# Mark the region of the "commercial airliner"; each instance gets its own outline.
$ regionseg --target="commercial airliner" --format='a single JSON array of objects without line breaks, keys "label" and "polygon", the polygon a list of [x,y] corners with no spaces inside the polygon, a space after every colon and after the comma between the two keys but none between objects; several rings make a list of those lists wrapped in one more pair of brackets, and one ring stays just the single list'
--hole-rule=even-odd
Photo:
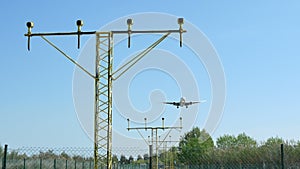
[{"label": "commercial airliner", "polygon": [[184,107],[188,108],[188,106],[193,104],[206,102],[206,100],[198,101],[187,101],[182,97],[181,97],[179,102],[162,102],[165,104],[170,104],[176,106],[177,108],[182,107],[186,106]]}]

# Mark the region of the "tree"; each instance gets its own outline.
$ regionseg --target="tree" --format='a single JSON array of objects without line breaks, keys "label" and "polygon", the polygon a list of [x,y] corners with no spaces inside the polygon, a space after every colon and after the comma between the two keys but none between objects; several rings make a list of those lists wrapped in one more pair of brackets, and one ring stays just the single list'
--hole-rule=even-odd
[{"label": "tree", "polygon": [[7,158],[10,159],[17,159],[19,157],[19,153],[17,151],[13,150],[13,151],[7,154]]},{"label": "tree", "polygon": [[272,138],[268,138],[267,141],[262,145],[267,146],[277,146],[285,142],[284,141],[282,138],[276,137],[270,137]]},{"label": "tree", "polygon": [[144,160],[149,160],[149,155],[148,154],[144,154],[143,156]]},{"label": "tree", "polygon": [[257,146],[257,142],[252,138],[251,137],[246,135],[245,133],[241,133],[236,137],[233,135],[225,135],[218,138],[216,142],[218,148],[223,149],[227,149],[244,148],[252,148]]},{"label": "tree", "polygon": [[138,161],[143,160],[142,156],[140,155],[138,155],[137,160]]},{"label": "tree", "polygon": [[134,159],[132,155],[131,154],[128,160],[130,164],[131,163],[135,160]]},{"label": "tree", "polygon": [[0,146],[0,157],[2,157],[4,152],[3,153],[3,149],[1,145]]},{"label": "tree", "polygon": [[259,148],[259,153],[261,157],[265,162],[270,163],[279,164],[280,162],[280,145],[285,142],[284,141],[282,138],[276,137],[270,137],[272,138],[268,138],[267,141],[262,144]]},{"label": "tree", "polygon": [[121,165],[122,164],[126,164],[127,162],[127,157],[126,159],[125,155],[121,155],[120,160]]},{"label": "tree", "polygon": [[70,159],[70,157],[67,153],[66,154],[64,150],[60,155],[61,158],[66,159]]},{"label": "tree", "polygon": [[227,149],[234,148],[236,143],[236,139],[235,136],[231,135],[225,135],[220,137],[218,137],[216,142],[217,148],[223,149]]},{"label": "tree", "polygon": [[236,138],[236,143],[238,147],[249,148],[253,148],[257,146],[257,142],[252,138],[251,137],[246,135],[245,133],[243,133],[239,134]]},{"label": "tree", "polygon": [[112,161],[113,164],[118,163],[118,158],[115,154],[114,156],[113,154]]},{"label": "tree", "polygon": [[220,158],[217,160],[221,161],[225,161],[228,163],[239,163],[242,161],[247,161],[249,162],[256,159],[256,154],[254,150],[257,146],[257,142],[253,139],[245,134],[246,133],[242,133],[237,136],[231,135],[225,135],[218,138],[216,142],[217,147],[219,151],[218,152]]},{"label": "tree", "polygon": [[203,158],[204,161],[205,155],[208,151],[213,149],[214,145],[213,141],[210,135],[204,130],[201,131],[198,127],[195,127],[189,132],[184,135],[185,136],[181,138],[179,145],[179,149],[178,156],[180,162],[190,164],[200,164]]},{"label": "tree", "polygon": [[168,150],[166,151],[162,151],[159,155],[159,157],[160,161],[167,165],[171,165],[174,164],[175,160],[176,162],[177,156],[177,152],[178,148],[173,146]]},{"label": "tree", "polygon": [[72,158],[73,160],[78,161],[83,161],[84,159],[82,156],[78,155],[74,155]]},{"label": "tree", "polygon": [[40,151],[39,158],[48,159],[50,158],[51,159],[57,158],[57,156],[54,152],[53,150],[47,150],[49,151],[45,152]]}]

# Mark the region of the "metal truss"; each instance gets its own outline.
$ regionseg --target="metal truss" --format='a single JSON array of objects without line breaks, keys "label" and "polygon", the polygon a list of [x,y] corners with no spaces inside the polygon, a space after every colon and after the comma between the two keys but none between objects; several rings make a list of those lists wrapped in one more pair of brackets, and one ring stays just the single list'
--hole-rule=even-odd
[{"label": "metal truss", "polygon": [[106,165],[110,169],[112,164],[111,156],[112,150],[112,75],[111,77],[112,71],[113,56],[112,53],[113,46],[112,33],[110,32],[100,32],[96,34],[96,62],[95,69],[96,67],[95,84],[95,106],[94,129],[95,127],[94,136],[94,160],[95,168],[97,168],[101,165]]}]

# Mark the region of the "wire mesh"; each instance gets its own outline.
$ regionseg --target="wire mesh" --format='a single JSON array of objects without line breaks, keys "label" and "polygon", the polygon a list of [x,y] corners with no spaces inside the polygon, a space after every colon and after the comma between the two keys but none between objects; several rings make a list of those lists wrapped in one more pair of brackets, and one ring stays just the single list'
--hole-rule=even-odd
[{"label": "wire mesh", "polygon": [[[152,168],[157,169],[240,169],[252,169],[257,168],[268,169],[273,168],[300,169],[300,145],[285,145],[282,152],[279,144],[273,146],[244,147],[238,148],[222,149],[214,148],[204,151],[196,149],[190,149],[188,153],[184,154],[178,147],[160,149],[157,158],[157,163],[155,155],[152,156]],[[94,168],[93,152],[93,148],[52,148],[30,147],[25,147],[17,149],[9,149],[6,161],[6,168],[9,169],[79,169],[90,169]],[[112,167],[114,169],[149,169],[150,158],[148,148],[143,149],[134,147],[124,147],[122,148],[113,148]],[[106,159],[100,159],[104,162],[97,168],[106,168]],[[0,160],[0,165],[2,167],[3,159]],[[4,153],[0,152],[1,158]]]}]

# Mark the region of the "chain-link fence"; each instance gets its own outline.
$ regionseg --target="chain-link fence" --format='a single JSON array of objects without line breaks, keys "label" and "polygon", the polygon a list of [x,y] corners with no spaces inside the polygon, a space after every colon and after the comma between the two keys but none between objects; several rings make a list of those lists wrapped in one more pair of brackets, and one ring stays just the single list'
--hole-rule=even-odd
[{"label": "chain-link fence", "polygon": [[[157,156],[154,153],[151,157],[148,153],[149,151],[147,148],[143,149],[130,147],[126,148],[113,148],[113,169],[150,169],[150,159],[152,162],[152,168],[156,169],[160,168],[173,169],[240,169],[258,169],[278,169],[284,168],[295,169],[300,168],[300,147],[296,145],[274,145],[272,146],[265,146],[222,149],[215,148],[203,151],[203,150],[193,148],[186,150],[180,149],[177,147],[159,149]],[[19,149],[9,149],[6,160],[6,169],[94,169],[93,148],[21,148]],[[105,159],[103,159],[103,165],[99,168],[106,168]],[[4,153],[0,151],[1,159]],[[3,158],[0,163],[2,167]]]},{"label": "chain-link fence", "polygon": [[[94,167],[93,148],[58,148],[36,147],[22,147],[24,148],[13,149],[9,149],[7,153],[6,162],[6,169],[93,169]],[[148,168],[149,164],[149,160],[148,149],[135,148],[131,147],[132,148],[114,148],[113,153],[113,168],[115,169],[120,168],[124,169],[128,168],[137,168],[144,169]],[[4,152],[0,150],[0,166],[3,166],[4,159],[3,156]],[[102,163],[99,167],[102,169],[106,168],[106,159],[101,159]],[[102,150],[104,151],[99,151],[99,153],[106,153],[106,151]]]}]

